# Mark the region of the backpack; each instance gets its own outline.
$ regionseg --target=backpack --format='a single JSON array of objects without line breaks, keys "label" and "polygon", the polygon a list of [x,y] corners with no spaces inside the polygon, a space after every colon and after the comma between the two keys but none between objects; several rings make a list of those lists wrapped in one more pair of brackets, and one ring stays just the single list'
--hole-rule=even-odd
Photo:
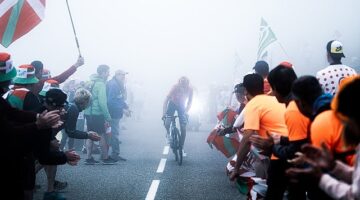
[{"label": "backpack", "polygon": [[88,90],[91,94],[91,97],[89,103],[90,110],[90,114],[92,114],[92,112],[93,102],[95,98],[93,93],[93,89],[97,81],[87,81],[86,83],[85,81],[84,88],[84,89]]}]

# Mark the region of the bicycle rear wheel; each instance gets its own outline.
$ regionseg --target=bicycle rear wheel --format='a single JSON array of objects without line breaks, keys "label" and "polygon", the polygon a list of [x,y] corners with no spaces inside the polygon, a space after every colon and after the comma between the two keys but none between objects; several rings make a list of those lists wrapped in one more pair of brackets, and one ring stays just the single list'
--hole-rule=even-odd
[{"label": "bicycle rear wheel", "polygon": [[179,156],[178,163],[181,167],[182,164],[183,158],[183,152],[182,147],[183,146],[179,145],[178,152]]}]

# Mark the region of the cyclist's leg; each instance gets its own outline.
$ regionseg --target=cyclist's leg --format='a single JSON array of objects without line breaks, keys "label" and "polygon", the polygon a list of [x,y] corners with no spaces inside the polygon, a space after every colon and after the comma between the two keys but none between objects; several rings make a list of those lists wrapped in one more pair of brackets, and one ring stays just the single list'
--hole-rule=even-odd
[{"label": "cyclist's leg", "polygon": [[167,133],[166,137],[169,139],[171,138],[170,136],[170,132],[171,118],[167,117],[170,116],[174,116],[174,115],[176,108],[174,104],[170,101],[167,106],[165,121],[164,123]]},{"label": "cyclist's leg", "polygon": [[188,121],[187,116],[185,112],[185,109],[181,108],[180,108],[178,109],[177,110],[178,114],[180,123],[180,129],[181,135],[180,144],[183,148],[184,146],[184,144],[186,136],[186,128]]}]

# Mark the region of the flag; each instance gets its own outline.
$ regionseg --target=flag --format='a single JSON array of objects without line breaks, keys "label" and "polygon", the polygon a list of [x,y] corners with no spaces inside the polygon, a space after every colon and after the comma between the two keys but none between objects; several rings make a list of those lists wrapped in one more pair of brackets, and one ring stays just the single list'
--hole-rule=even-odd
[{"label": "flag", "polygon": [[221,136],[218,134],[219,128],[224,128],[232,126],[236,118],[236,112],[230,109],[226,108],[226,109],[219,113],[218,113],[217,117],[219,121],[215,128],[211,131],[207,139],[207,143],[209,144],[211,148],[214,146],[228,158],[232,156],[236,153],[239,146],[239,142],[240,140],[237,133],[231,134],[231,137]]},{"label": "flag", "polygon": [[27,33],[40,23],[44,17],[45,11],[45,0],[0,0],[0,42],[4,47],[8,47],[12,43]]},{"label": "flag", "polygon": [[239,140],[237,133],[233,133],[230,137],[218,135],[218,129],[216,126],[210,133],[208,136],[207,141],[210,147],[215,146],[217,150],[218,150],[223,153],[224,156],[228,158],[236,154],[237,151],[240,143]]},{"label": "flag", "polygon": [[272,43],[277,40],[277,39],[274,33],[267,23],[263,18],[261,18],[260,31],[260,36],[258,50],[258,60],[260,60],[265,57],[267,56],[267,51],[264,50]]}]

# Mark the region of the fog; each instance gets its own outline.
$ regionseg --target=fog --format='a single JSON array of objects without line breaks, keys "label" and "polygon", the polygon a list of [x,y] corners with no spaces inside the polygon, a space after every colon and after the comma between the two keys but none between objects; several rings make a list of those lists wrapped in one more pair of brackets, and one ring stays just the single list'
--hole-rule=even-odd
[{"label": "fog", "polygon": [[[327,65],[325,47],[328,40],[337,39],[344,43],[345,63],[351,66],[360,66],[360,29],[359,16],[360,0],[319,0],[315,1],[263,0],[150,0],[69,0],[82,54],[85,59],[85,65],[80,68],[72,78],[87,80],[90,74],[94,73],[98,64],[108,64],[112,70],[121,69],[129,72],[128,79],[129,83],[136,81],[144,84],[142,96],[155,108],[161,110],[161,105],[166,94],[179,77],[184,75],[189,77],[193,86],[201,90],[212,84],[228,84],[232,86],[234,82],[241,80],[243,75],[251,70],[256,61],[259,39],[259,29],[261,16],[265,19],[277,37],[277,41],[269,46],[270,59],[270,67],[274,67],[281,61],[287,60],[293,63],[298,74],[312,74]],[[6,51],[12,54],[13,61],[17,65],[28,63],[34,60],[41,60],[54,76],[60,73],[76,62],[78,53],[65,0],[47,0],[45,18],[37,27],[5,49],[1,47],[0,51]]]}]

